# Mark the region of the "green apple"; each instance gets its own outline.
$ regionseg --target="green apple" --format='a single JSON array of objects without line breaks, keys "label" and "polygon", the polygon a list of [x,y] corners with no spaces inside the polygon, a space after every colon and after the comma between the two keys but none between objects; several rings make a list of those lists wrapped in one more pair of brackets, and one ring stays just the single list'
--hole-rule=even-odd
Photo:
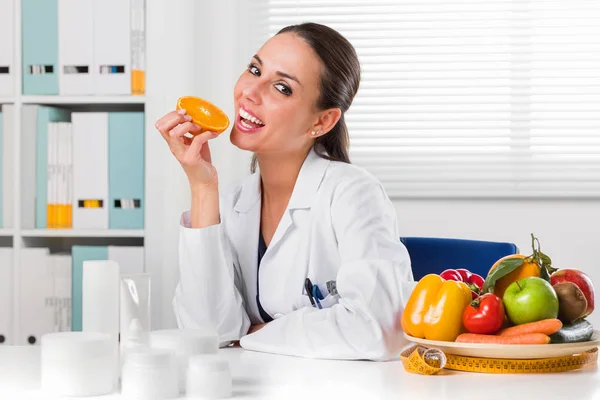
[{"label": "green apple", "polygon": [[550,283],[543,279],[538,277],[527,277],[514,282],[507,288],[503,296],[503,301],[507,315],[511,322],[516,325],[552,318],[558,318],[559,303],[557,295]]}]

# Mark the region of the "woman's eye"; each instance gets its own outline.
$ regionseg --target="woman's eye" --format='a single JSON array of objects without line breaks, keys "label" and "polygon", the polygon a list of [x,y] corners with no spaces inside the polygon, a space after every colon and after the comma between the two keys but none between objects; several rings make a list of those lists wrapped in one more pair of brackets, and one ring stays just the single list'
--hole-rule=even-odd
[{"label": "woman's eye", "polygon": [[276,84],[276,88],[283,94],[287,96],[291,95],[292,93],[291,89],[287,86],[283,84]]},{"label": "woman's eye", "polygon": [[254,75],[259,76],[260,76],[260,71],[256,65],[252,64],[251,63],[248,67],[249,72]]}]

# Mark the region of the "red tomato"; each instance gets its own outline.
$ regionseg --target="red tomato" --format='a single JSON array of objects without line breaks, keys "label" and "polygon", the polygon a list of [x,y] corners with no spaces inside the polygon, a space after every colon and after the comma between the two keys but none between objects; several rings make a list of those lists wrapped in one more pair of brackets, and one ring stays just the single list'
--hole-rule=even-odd
[{"label": "red tomato", "polygon": [[497,296],[492,293],[486,293],[473,301],[463,312],[462,320],[465,327],[469,332],[479,334],[492,334],[498,331],[502,326],[505,316],[504,306],[502,300]]}]

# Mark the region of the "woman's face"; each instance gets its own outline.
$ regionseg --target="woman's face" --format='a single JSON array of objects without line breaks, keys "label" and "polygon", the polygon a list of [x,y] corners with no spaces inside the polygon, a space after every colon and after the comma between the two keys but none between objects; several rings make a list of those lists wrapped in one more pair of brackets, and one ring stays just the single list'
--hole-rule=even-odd
[{"label": "woman's face", "polygon": [[310,132],[319,119],[319,112],[316,108],[320,85],[321,62],[311,48],[304,40],[292,33],[284,33],[275,36],[268,40],[250,61],[247,69],[241,74],[234,88],[234,102],[236,113],[230,138],[231,142],[239,148],[257,153],[275,152],[279,153],[294,152],[310,148],[312,138]]}]

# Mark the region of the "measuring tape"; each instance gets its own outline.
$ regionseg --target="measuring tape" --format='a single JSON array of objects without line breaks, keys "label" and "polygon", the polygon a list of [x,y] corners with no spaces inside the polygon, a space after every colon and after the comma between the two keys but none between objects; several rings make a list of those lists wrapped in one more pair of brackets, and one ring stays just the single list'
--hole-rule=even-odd
[{"label": "measuring tape", "polygon": [[470,372],[504,374],[513,373],[539,373],[562,372],[580,369],[595,364],[598,357],[598,347],[581,354],[569,356],[541,359],[526,360],[520,359],[503,359],[481,358],[451,355],[444,354],[441,350],[433,348],[429,349],[415,344],[411,344],[403,349],[400,355],[404,367],[408,372],[426,375],[436,374],[444,368],[454,370]]}]

